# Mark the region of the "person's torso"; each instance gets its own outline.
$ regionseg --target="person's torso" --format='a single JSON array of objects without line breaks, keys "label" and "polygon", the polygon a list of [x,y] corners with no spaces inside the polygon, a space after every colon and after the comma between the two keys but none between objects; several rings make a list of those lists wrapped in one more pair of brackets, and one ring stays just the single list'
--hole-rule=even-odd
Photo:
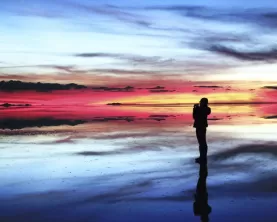
[{"label": "person's torso", "polygon": [[208,107],[199,107],[196,109],[196,113],[195,117],[196,117],[194,121],[194,126],[195,128],[208,127],[208,124],[207,117],[209,113],[209,109],[211,108]]}]

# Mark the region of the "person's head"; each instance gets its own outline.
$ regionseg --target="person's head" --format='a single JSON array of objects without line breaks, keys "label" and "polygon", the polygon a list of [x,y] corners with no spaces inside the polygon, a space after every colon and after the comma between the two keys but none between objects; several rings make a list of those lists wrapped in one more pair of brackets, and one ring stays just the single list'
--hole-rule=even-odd
[{"label": "person's head", "polygon": [[208,99],[206,98],[202,98],[200,101],[200,106],[208,106]]}]

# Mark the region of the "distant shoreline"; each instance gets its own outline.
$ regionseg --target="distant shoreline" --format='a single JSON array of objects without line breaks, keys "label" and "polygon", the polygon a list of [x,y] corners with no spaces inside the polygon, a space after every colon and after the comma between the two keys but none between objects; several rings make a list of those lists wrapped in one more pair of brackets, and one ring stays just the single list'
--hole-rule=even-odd
[{"label": "distant shoreline", "polygon": [[9,107],[29,107],[33,105],[29,104],[17,104],[3,103],[4,104],[0,104],[0,106],[8,108]]}]

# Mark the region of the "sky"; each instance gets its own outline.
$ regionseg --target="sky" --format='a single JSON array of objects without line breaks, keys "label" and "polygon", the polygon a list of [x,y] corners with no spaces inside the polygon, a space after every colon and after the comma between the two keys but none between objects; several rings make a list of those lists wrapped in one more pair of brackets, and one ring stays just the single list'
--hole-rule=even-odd
[{"label": "sky", "polygon": [[[27,82],[70,83],[72,82],[89,86],[123,87],[129,85],[136,87],[154,87],[160,85],[176,92],[166,92],[167,104],[174,94],[178,94],[174,101],[183,99],[183,94],[189,91],[183,87],[192,87],[197,84],[212,85],[219,85],[225,87],[241,88],[239,92],[234,92],[233,98],[246,98],[252,101],[253,93],[249,93],[249,89],[259,89],[264,86],[276,86],[277,80],[276,70],[277,54],[276,40],[277,36],[277,2],[273,0],[234,1],[197,0],[193,1],[167,0],[162,1],[152,0],[143,1],[133,0],[103,0],[99,1],[89,0],[5,0],[0,3],[1,34],[0,39],[0,80],[19,80]],[[270,100],[276,96],[276,88],[261,92],[269,96]],[[140,99],[122,99],[127,102],[133,101],[137,102],[146,101],[144,97]],[[230,92],[228,95],[223,91],[220,96],[230,100]],[[115,102],[109,97],[114,97],[110,92],[105,102]],[[142,91],[138,96],[145,96]],[[153,102],[153,95],[148,102]],[[214,93],[211,88],[208,93]]]}]

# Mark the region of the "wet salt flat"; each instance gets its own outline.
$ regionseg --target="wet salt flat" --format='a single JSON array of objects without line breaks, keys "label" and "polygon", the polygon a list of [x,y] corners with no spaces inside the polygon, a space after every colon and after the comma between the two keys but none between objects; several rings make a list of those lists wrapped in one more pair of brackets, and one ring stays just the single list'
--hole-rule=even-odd
[{"label": "wet salt flat", "polygon": [[[0,203],[1,207],[0,216],[1,221],[77,221],[178,221],[202,221],[193,212],[194,195],[199,175],[199,165],[193,162],[198,155],[198,148],[189,107],[151,109],[144,113],[142,108],[136,113],[132,110],[131,117],[126,117],[128,110],[124,112],[124,116],[118,114],[110,115],[74,115],[70,112],[60,111],[58,115],[46,115],[40,110],[29,110],[29,114],[19,127],[6,123],[5,119],[15,123],[21,117],[17,111],[6,113],[2,110],[1,122],[0,157]],[[228,107],[212,107],[214,112],[209,121],[207,136],[209,149],[207,186],[208,202],[213,211],[209,214],[210,221],[276,221],[277,217],[277,182],[276,165],[277,147],[276,136],[277,122],[273,111],[265,112],[266,108],[262,106],[256,107],[242,106],[238,108]],[[126,107],[115,107],[117,111]]]}]

